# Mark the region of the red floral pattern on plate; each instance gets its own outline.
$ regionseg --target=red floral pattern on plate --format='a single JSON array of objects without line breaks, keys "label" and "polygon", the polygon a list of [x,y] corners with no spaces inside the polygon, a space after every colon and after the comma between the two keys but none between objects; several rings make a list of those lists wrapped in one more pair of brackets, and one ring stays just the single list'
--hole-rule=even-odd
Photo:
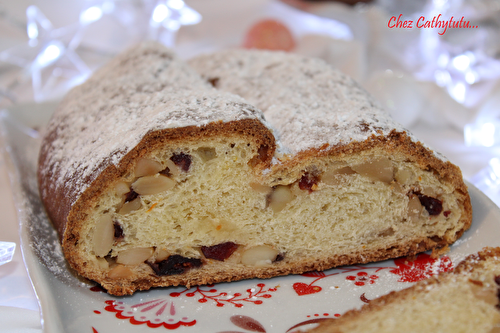
[{"label": "red floral pattern on plate", "polygon": [[367,283],[372,284],[374,284],[379,277],[377,277],[379,276],[374,274],[370,275],[366,272],[362,271],[363,272],[359,272],[355,275],[350,275],[346,277],[346,280],[354,281],[355,286],[363,286]]},{"label": "red floral pattern on plate", "polygon": [[327,277],[359,271],[356,275],[350,275],[345,278],[354,282],[355,285],[361,287],[367,284],[374,284],[379,277],[377,274],[368,274],[365,270],[373,270],[377,273],[383,270],[390,269],[389,272],[400,276],[399,282],[416,282],[437,274],[448,271],[453,269],[453,265],[450,258],[446,256],[436,259],[430,258],[432,257],[424,252],[411,261],[408,257],[399,258],[393,261],[397,267],[377,267],[353,266],[346,268],[336,269],[334,273],[328,274],[316,271],[301,274],[305,277],[313,277],[316,279],[308,284],[301,282],[294,283],[293,288],[298,296],[308,295],[318,293],[323,289],[319,286],[314,285],[316,282]]},{"label": "red floral pattern on plate", "polygon": [[393,261],[399,267],[390,271],[392,273],[400,276],[399,282],[417,282],[430,277],[430,276],[449,271],[453,269],[453,265],[450,258],[446,256],[444,256],[439,259],[433,259],[430,255],[423,253],[418,256],[415,260],[411,261],[407,258],[399,258]]},{"label": "red floral pattern on plate", "polygon": [[299,282],[298,283],[294,283],[293,288],[299,297],[300,296],[307,295],[317,293],[323,290],[320,286],[313,286],[312,284],[308,284]]},{"label": "red floral pattern on plate", "polygon": [[[384,269],[392,268],[394,267],[367,267],[353,266],[348,268],[342,269],[338,269],[336,273],[327,274],[323,272],[319,272],[315,271],[302,274],[302,276],[311,277],[317,278],[310,283],[311,284],[306,284],[302,282],[298,282],[293,285],[293,289],[294,289],[298,296],[308,295],[320,292],[323,289],[319,286],[313,285],[318,281],[327,277],[333,276],[345,273],[349,273],[357,271],[364,270],[375,269],[375,273],[380,271]],[[377,275],[373,274],[368,277],[368,273],[364,272],[358,272],[356,276],[349,276],[345,279],[357,281],[354,284],[357,286],[364,286],[366,281],[371,284],[375,283],[374,281],[379,278]]]},{"label": "red floral pattern on plate", "polygon": [[[162,297],[144,301],[132,305],[126,304],[126,301],[110,300],[105,301],[105,310],[115,313],[116,318],[128,320],[133,325],[144,325],[151,328],[163,327],[171,330],[184,326],[193,326],[197,324],[197,319],[189,319],[187,315],[183,315],[178,312],[174,300],[183,296],[195,300],[199,303],[207,303],[211,302],[217,307],[221,308],[227,305],[232,305],[237,308],[241,308],[246,304],[260,305],[267,299],[271,298],[280,286],[266,287],[266,283],[259,283],[243,292],[225,292],[222,286],[218,287],[214,285],[200,286],[178,292],[171,292],[168,297]],[[354,286],[362,287],[376,283],[380,278],[378,273],[384,270],[389,273],[399,276],[398,282],[417,282],[433,275],[451,270],[453,265],[449,257],[444,256],[440,259],[433,259],[429,254],[420,254],[413,260],[406,258],[400,258],[393,261],[394,266],[351,266],[324,272],[315,271],[302,274],[303,277],[315,278],[311,283],[297,282],[291,285],[297,296],[302,296],[320,293],[324,289],[314,283],[326,278],[342,274],[347,274],[344,281],[352,281]],[[229,317],[232,324],[248,332],[267,332],[265,326],[255,319],[244,315],[233,315]],[[294,332],[298,328],[304,328],[329,318],[312,318],[308,315],[309,319],[303,320],[291,326],[286,332]],[[371,302],[363,292],[358,299],[365,303]],[[99,287],[92,287],[91,290],[95,292],[104,291]],[[221,333],[243,333],[239,331],[226,331]],[[326,311],[322,316],[331,318]],[[331,285],[330,289],[340,287]],[[335,318],[341,314],[335,313]],[[341,278],[334,281],[341,282]],[[100,314],[97,310],[93,313]],[[385,277],[391,276],[386,273]],[[92,327],[95,333],[96,329]]]},{"label": "red floral pattern on plate", "polygon": [[146,324],[148,327],[153,328],[164,327],[168,329],[176,329],[182,326],[192,326],[196,324],[196,320],[191,320],[186,316],[181,315],[177,310],[174,303],[169,299],[153,299],[155,300],[147,301],[142,303],[130,305],[120,301],[110,300],[105,301],[106,305],[105,310],[109,312],[115,312],[118,319],[128,319],[131,324],[136,325]]},{"label": "red floral pattern on plate", "polygon": [[202,297],[197,301],[204,304],[209,300],[215,301],[217,307],[222,307],[227,304],[231,304],[237,307],[242,307],[246,303],[252,303],[258,305],[263,303],[263,299],[267,299],[272,297],[271,293],[276,292],[278,287],[264,289],[266,285],[263,283],[259,283],[256,288],[246,289],[246,296],[242,293],[234,293],[232,296],[225,292],[219,292],[213,285],[206,286],[212,289],[207,290],[197,286],[194,290],[188,289],[182,292],[176,292],[170,293],[170,297],[179,297],[183,294],[188,297],[194,297],[198,295]]},{"label": "red floral pattern on plate", "polygon": [[[181,315],[177,309],[172,298],[176,298],[184,295],[191,298],[197,296],[201,296],[198,300],[199,303],[205,303],[209,300],[214,301],[217,307],[222,307],[227,304],[231,304],[239,308],[246,304],[254,304],[258,305],[263,304],[263,300],[271,298],[273,293],[278,290],[278,286],[271,288],[266,288],[265,283],[258,283],[255,288],[250,288],[246,290],[246,294],[240,293],[235,293],[231,295],[226,292],[220,292],[212,285],[208,285],[208,290],[199,286],[179,292],[173,292],[168,295],[171,297],[154,299],[131,305],[126,304],[126,302],[113,300],[106,300],[104,309],[109,312],[114,312],[117,319],[128,319],[131,324],[136,325],[140,325],[144,324],[151,328],[163,327],[169,329],[176,329],[182,326],[192,326],[196,324],[196,320],[191,320],[185,315]],[[102,288],[94,286],[89,289],[95,292],[105,291]],[[93,313],[100,314],[97,310]]]}]

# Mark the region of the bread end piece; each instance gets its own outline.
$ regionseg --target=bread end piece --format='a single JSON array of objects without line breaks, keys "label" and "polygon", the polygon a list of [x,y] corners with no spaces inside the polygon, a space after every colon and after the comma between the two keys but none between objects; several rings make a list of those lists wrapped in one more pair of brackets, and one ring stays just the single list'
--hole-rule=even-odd
[{"label": "bread end piece", "polygon": [[500,301],[498,296],[500,288],[500,248],[485,248],[477,254],[470,255],[451,272],[444,273],[420,282],[409,288],[397,292],[395,291],[371,301],[358,310],[351,310],[338,319],[327,320],[308,332],[313,333],[378,332],[494,332],[500,327]]}]

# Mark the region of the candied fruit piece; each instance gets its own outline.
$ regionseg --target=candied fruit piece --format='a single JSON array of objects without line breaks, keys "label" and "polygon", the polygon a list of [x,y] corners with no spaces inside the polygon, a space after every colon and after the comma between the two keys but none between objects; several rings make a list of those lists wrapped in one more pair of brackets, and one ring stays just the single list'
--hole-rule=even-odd
[{"label": "candied fruit piece", "polygon": [[132,201],[138,197],[140,195],[132,189],[127,193],[125,195],[125,203],[128,202]]},{"label": "candied fruit piece", "polygon": [[285,254],[281,253],[279,253],[274,260],[273,263],[275,262],[279,262],[283,260],[284,260],[285,256]]},{"label": "candied fruit piece", "polygon": [[119,222],[117,221],[113,221],[114,233],[114,239],[118,241],[123,239],[124,237],[124,233],[122,228]]},{"label": "candied fruit piece", "polygon": [[192,159],[191,155],[187,154],[183,154],[182,152],[178,154],[174,154],[170,159],[174,162],[175,165],[185,172],[189,170],[191,163]]},{"label": "candied fruit piece", "polygon": [[223,261],[231,256],[236,249],[237,251],[238,245],[232,242],[227,242],[219,244],[212,246],[202,246],[201,249],[202,252],[206,258],[216,260]]},{"label": "candied fruit piece", "polygon": [[155,272],[158,276],[166,275],[170,275],[181,274],[193,268],[202,266],[202,262],[200,259],[192,258],[187,258],[180,255],[171,255],[166,259],[157,263],[153,263],[147,262],[150,266]]},{"label": "candied fruit piece", "polygon": [[302,190],[308,190],[309,192],[310,193],[314,191],[317,187],[317,183],[319,182],[319,177],[311,174],[309,173],[305,173],[302,177],[299,182],[299,188]]},{"label": "candied fruit piece", "polygon": [[196,152],[199,156],[203,162],[207,162],[217,157],[217,154],[215,148],[205,147],[201,147],[197,149]]},{"label": "candied fruit piece", "polygon": [[442,212],[443,208],[442,205],[442,201],[435,198],[424,195],[420,193],[415,193],[418,197],[422,206],[424,206],[428,213],[432,216],[438,215]]}]

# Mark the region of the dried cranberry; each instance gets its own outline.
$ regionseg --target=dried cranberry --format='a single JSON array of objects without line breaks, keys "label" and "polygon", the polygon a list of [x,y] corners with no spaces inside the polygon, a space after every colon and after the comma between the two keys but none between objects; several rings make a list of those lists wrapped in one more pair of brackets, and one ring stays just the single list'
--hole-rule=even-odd
[{"label": "dried cranberry", "polygon": [[446,217],[448,217],[451,213],[451,211],[449,210],[446,211],[442,214]]},{"label": "dried cranberry", "polygon": [[125,198],[125,202],[129,202],[132,201],[138,197],[139,195],[138,193],[131,189],[130,192],[126,193],[125,196],[126,196]]},{"label": "dried cranberry", "polygon": [[317,184],[319,181],[319,177],[308,173],[305,173],[302,177],[299,182],[299,188],[302,190],[308,190],[309,192],[313,192],[313,186]]},{"label": "dried cranberry", "polygon": [[192,258],[188,258],[178,255],[171,255],[166,259],[158,263],[148,263],[158,276],[166,275],[170,275],[181,274],[193,268],[202,266],[202,262],[200,259]]},{"label": "dried cranberry", "polygon": [[230,257],[233,253],[238,247],[238,245],[232,242],[227,242],[219,244],[212,246],[202,246],[201,249],[202,252],[206,258],[211,259],[222,261]]},{"label": "dried cranberry", "polygon": [[113,223],[114,231],[114,237],[116,240],[120,240],[124,238],[124,233],[122,228],[118,221],[114,221]]},{"label": "dried cranberry", "polygon": [[420,193],[415,193],[418,197],[420,202],[425,208],[431,216],[435,215],[439,215],[442,211],[443,209],[442,205],[442,201],[422,194]]},{"label": "dried cranberry", "polygon": [[181,152],[182,153],[176,154],[175,154],[170,158],[174,163],[177,166],[185,172],[189,170],[192,159],[191,155],[185,154]]}]

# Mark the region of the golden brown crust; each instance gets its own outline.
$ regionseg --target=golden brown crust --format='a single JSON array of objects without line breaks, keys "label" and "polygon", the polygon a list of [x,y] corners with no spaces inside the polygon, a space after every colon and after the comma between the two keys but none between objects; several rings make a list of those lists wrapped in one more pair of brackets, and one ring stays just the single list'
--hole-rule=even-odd
[{"label": "golden brown crust", "polygon": [[[398,243],[385,249],[371,250],[366,250],[344,255],[331,254],[314,257],[310,256],[295,259],[290,263],[285,260],[263,268],[254,268],[248,267],[244,268],[220,264],[207,268],[193,269],[181,275],[159,277],[151,275],[139,279],[121,280],[119,285],[113,280],[104,279],[101,285],[111,294],[119,296],[129,295],[138,290],[148,290],[153,287],[172,286],[184,285],[188,288],[193,285],[203,285],[224,282],[238,281],[243,279],[254,278],[265,279],[283,275],[298,274],[316,270],[321,271],[334,267],[356,264],[361,264],[409,255],[410,256],[433,248],[441,244],[430,239],[411,240],[404,244]],[[92,279],[99,277],[97,275],[88,277]]]}]

